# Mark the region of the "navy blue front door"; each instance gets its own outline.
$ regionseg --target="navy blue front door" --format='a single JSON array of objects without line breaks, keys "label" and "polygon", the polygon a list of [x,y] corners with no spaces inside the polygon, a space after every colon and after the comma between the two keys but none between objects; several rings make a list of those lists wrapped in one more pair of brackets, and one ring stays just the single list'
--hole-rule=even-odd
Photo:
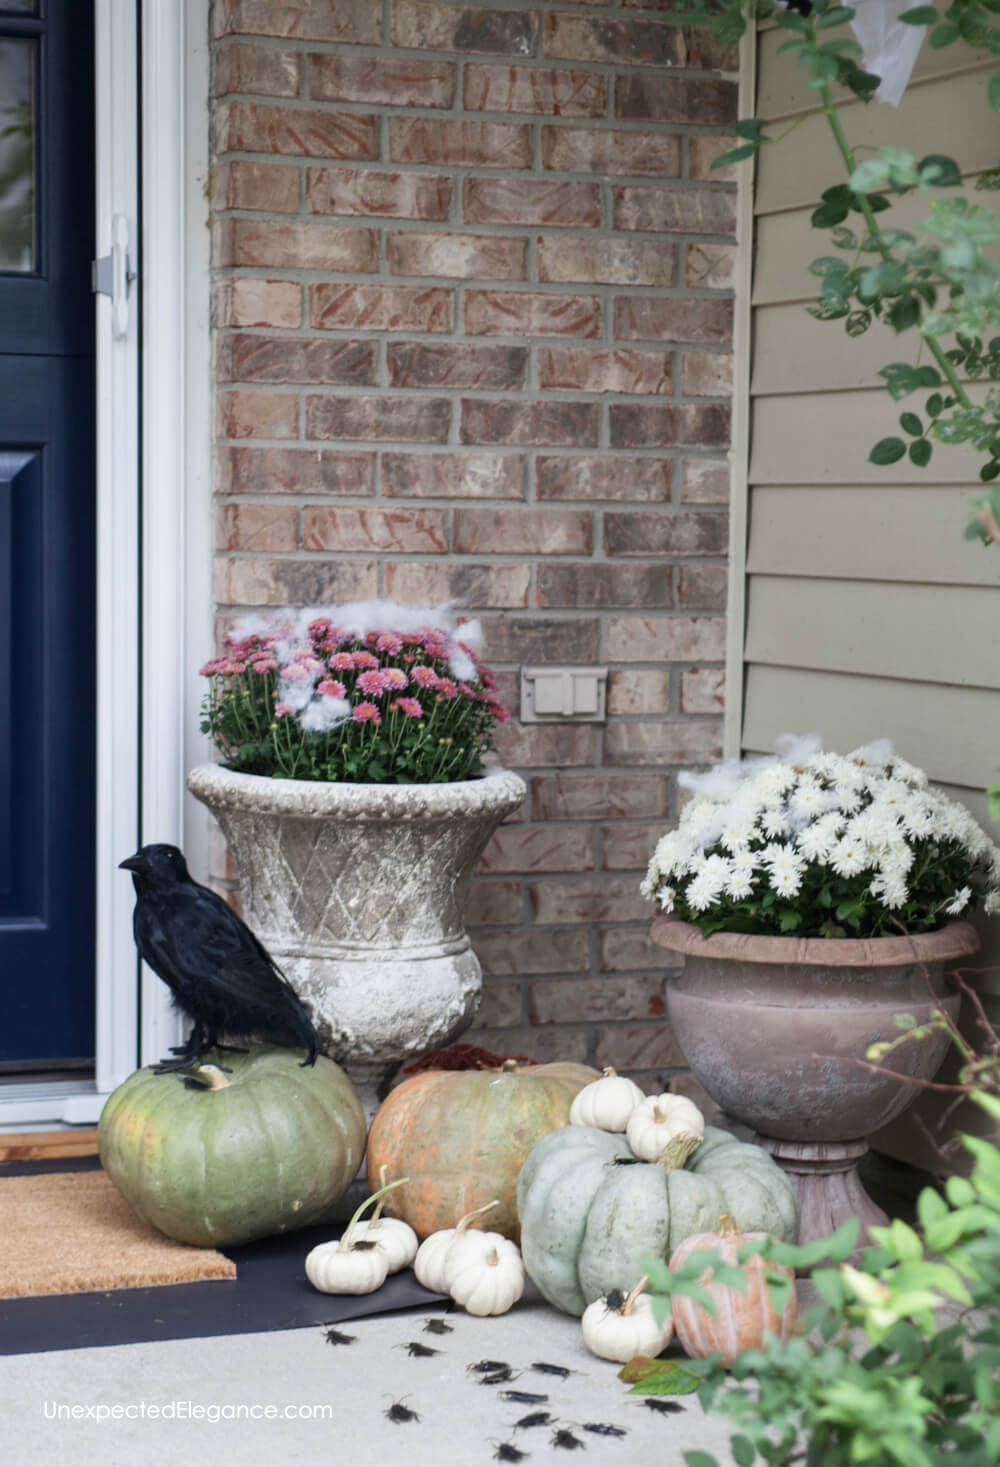
[{"label": "navy blue front door", "polygon": [[89,279],[94,236],[93,0],[0,0],[0,1081],[13,1070],[85,1061],[94,1055],[95,451],[94,300]]}]

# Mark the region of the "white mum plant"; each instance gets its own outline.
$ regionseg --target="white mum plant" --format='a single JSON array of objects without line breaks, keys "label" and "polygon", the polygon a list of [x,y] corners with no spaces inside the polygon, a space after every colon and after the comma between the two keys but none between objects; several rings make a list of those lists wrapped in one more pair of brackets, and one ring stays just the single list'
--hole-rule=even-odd
[{"label": "white mum plant", "polygon": [[719,930],[823,937],[876,936],[929,931],[969,911],[980,899],[987,914],[1000,912],[1000,851],[964,807],[929,786],[925,773],[898,757],[886,739],[844,756],[823,752],[819,737],[780,738],[775,756],[718,765],[704,773],[682,773],[679,782],[691,795],[677,827],[659,841],[641,888],[644,894],[708,934]]}]

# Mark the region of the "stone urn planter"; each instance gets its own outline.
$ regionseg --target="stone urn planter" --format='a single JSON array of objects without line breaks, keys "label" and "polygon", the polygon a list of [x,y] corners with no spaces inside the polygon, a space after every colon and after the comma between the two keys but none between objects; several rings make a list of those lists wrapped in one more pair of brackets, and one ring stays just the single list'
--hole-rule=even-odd
[{"label": "stone urn planter", "polygon": [[197,767],[188,775],[188,789],[212,811],[226,836],[239,874],[244,917],[309,1006],[326,1053],[348,1070],[370,1120],[392,1073],[409,1058],[453,1039],[471,1023],[481,995],[481,969],[461,920],[464,897],[474,864],[496,827],[521,804],[527,788],[518,774],[495,767],[480,778],[452,783],[407,785],[330,783],[252,776],[211,765]]},{"label": "stone urn planter", "polygon": [[[719,932],[706,939],[695,926],[663,913],[652,921],[652,936],[662,947],[686,954],[684,967],[668,979],[668,1015],[673,1030],[695,1077],[728,1115],[754,1128],[757,1140],[793,1178],[800,1196],[802,1243],[825,1237],[850,1216],[859,1216],[865,1228],[888,1220],[863,1189],[856,1168],[872,1133],[900,1115],[915,1097],[919,1087],[860,1066],[870,1045],[901,1038],[894,1016],[908,1013],[921,1024],[939,1007],[956,1019],[960,1000],[947,981],[950,965],[978,950],[979,936],[969,923],[958,921],[931,933],[870,939],[804,939]],[[950,1042],[946,1033],[935,1030],[925,1037],[907,1039],[885,1062],[886,1067],[916,1079],[932,1079]]]}]

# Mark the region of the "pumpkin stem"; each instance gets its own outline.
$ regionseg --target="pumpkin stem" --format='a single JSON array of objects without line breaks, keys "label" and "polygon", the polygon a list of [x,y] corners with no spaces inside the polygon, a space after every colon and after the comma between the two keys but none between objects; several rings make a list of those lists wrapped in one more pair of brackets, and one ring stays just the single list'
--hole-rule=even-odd
[{"label": "pumpkin stem", "polygon": [[473,1220],[500,1205],[500,1199],[495,1199],[479,1208],[467,1214],[460,1219],[456,1225],[455,1233],[460,1233],[465,1231]]},{"label": "pumpkin stem", "polygon": [[356,1224],[370,1205],[383,1197],[388,1192],[409,1181],[408,1176],[385,1185],[362,1202],[350,1219],[338,1245],[338,1252],[351,1252],[351,1238]]},{"label": "pumpkin stem", "polygon": [[231,1082],[219,1066],[212,1064],[202,1064],[197,1067],[197,1073],[204,1081],[207,1088],[214,1091],[229,1087]]},{"label": "pumpkin stem", "polygon": [[617,1077],[617,1072],[615,1068],[611,1066],[603,1067],[602,1074],[604,1078],[613,1078]]},{"label": "pumpkin stem", "polygon": [[[384,1205],[385,1199],[384,1190],[383,1191],[376,1207],[370,1219],[370,1226],[375,1227],[378,1223],[380,1219]],[[387,1164],[382,1164],[379,1169],[380,1182],[382,1190],[386,1188]]]},{"label": "pumpkin stem", "polygon": [[500,1264],[500,1259],[498,1251],[494,1245],[484,1260],[485,1266],[496,1267]]},{"label": "pumpkin stem", "polygon": [[683,1168],[689,1158],[700,1145],[703,1138],[687,1133],[680,1133],[669,1142],[656,1163],[669,1173]]},{"label": "pumpkin stem", "polygon": [[513,1073],[517,1072],[519,1068],[519,1064],[517,1060],[512,1058],[505,1058],[500,1067],[500,1073]]},{"label": "pumpkin stem", "polygon": [[648,1276],[644,1275],[631,1290],[625,1298],[620,1311],[624,1315],[631,1315],[636,1301],[648,1284]]},{"label": "pumpkin stem", "polygon": [[718,1228],[716,1230],[716,1235],[723,1238],[740,1236],[741,1230],[731,1215],[727,1214],[720,1215]]}]

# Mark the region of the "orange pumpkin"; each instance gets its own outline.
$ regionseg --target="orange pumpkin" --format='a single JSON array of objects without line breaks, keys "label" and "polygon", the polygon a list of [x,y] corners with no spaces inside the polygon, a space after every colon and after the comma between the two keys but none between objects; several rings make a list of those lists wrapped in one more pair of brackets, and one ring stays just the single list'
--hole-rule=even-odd
[{"label": "orange pumpkin", "polygon": [[550,1131],[568,1125],[570,1106],[577,1093],[600,1073],[589,1067],[569,1062],[524,1066],[507,1059],[499,1069],[423,1071],[405,1080],[388,1095],[373,1120],[368,1139],[368,1183],[376,1188],[382,1165],[410,1179],[387,1197],[386,1211],[408,1222],[422,1239],[439,1230],[454,1227],[458,1219],[496,1198],[500,1204],[490,1212],[486,1226],[516,1241],[520,1238],[515,1194],[520,1167],[537,1141]]},{"label": "orange pumpkin", "polygon": [[[710,1294],[716,1307],[715,1317],[692,1299],[676,1295],[672,1299],[672,1313],[677,1336],[688,1357],[702,1358],[719,1353],[727,1370],[739,1354],[749,1349],[762,1347],[767,1334],[778,1334],[783,1342],[788,1339],[798,1314],[793,1270],[753,1255],[743,1266],[748,1273],[748,1286],[745,1294],[733,1288],[712,1282],[710,1267],[700,1281]],[[767,1235],[760,1232],[741,1233],[731,1218],[723,1216],[717,1232],[691,1235],[679,1244],[670,1260],[670,1268],[675,1271],[693,1252],[714,1249],[725,1264],[738,1265],[738,1248],[745,1242],[764,1239]],[[780,1315],[772,1305],[766,1283],[767,1271],[784,1275],[793,1282],[788,1302]]]}]

